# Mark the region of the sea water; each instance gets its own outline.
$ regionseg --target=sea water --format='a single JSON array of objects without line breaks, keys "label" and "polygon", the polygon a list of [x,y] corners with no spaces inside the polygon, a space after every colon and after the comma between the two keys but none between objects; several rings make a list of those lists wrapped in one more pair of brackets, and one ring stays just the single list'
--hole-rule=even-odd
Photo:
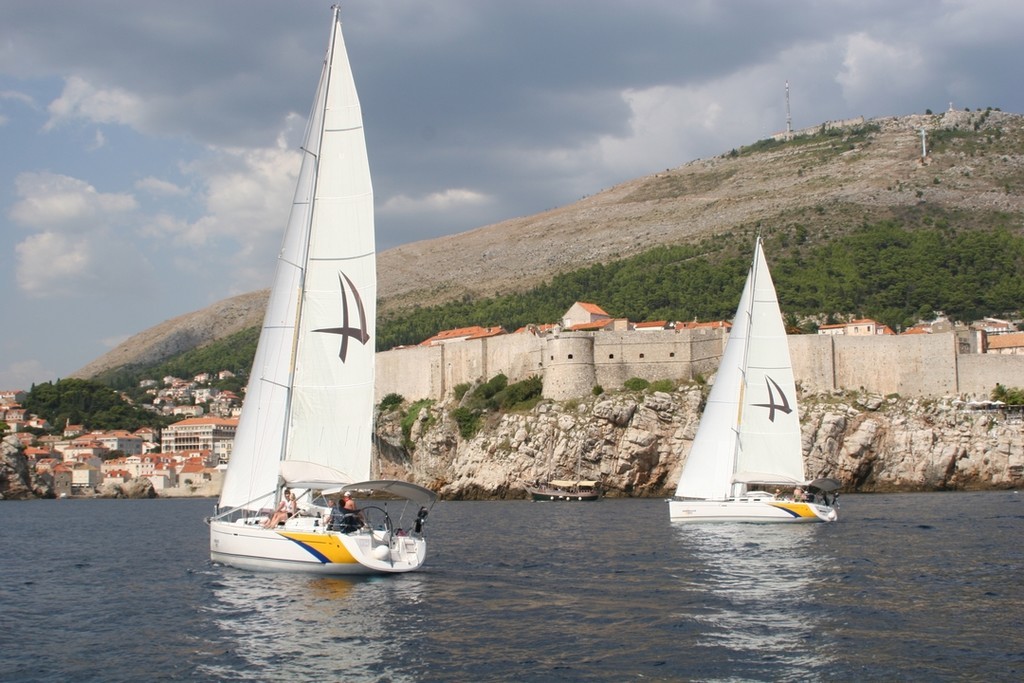
[{"label": "sea water", "polygon": [[210,563],[205,517],[214,508],[212,500],[56,500],[0,503],[0,680],[21,681],[601,681],[643,680],[754,681],[1016,681],[1024,676],[1024,493],[995,492],[841,496],[840,522],[826,525],[671,525],[665,500],[603,500],[596,503],[440,502],[428,518],[429,557],[423,571],[399,576],[349,579],[243,571]]}]

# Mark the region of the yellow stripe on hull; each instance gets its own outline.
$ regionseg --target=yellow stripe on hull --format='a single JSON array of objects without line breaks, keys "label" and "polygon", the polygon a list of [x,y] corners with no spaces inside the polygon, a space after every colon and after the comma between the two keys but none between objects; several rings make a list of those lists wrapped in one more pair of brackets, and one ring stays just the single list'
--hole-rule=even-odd
[{"label": "yellow stripe on hull", "polygon": [[331,534],[307,533],[300,532],[280,531],[281,535],[297,543],[308,550],[314,555],[318,555],[329,563],[344,564],[358,564],[357,560],[345,546],[338,536]]},{"label": "yellow stripe on hull", "polygon": [[819,517],[807,503],[791,502],[773,502],[771,505],[778,508],[786,510],[797,517],[818,519]]}]

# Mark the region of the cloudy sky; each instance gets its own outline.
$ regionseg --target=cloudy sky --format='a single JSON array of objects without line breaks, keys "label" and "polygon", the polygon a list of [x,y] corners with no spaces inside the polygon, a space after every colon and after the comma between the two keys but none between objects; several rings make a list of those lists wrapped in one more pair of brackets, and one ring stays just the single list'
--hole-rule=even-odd
[{"label": "cloudy sky", "polygon": [[[380,250],[558,207],[626,180],[755,142],[786,128],[785,82],[789,82],[793,128],[860,115],[871,117],[990,106],[1024,113],[1020,67],[1024,62],[1024,2],[1010,0],[346,0],[342,20],[364,113],[375,193]],[[297,151],[326,46],[330,0],[4,0],[0,5],[0,270],[0,389],[24,388],[68,375],[133,334],[226,297],[268,286],[299,167]]]}]

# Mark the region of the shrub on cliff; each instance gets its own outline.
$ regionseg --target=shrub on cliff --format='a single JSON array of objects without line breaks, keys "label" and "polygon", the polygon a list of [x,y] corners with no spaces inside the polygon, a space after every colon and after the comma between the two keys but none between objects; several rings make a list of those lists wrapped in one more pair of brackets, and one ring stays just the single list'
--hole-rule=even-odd
[{"label": "shrub on cliff", "polygon": [[644,391],[650,386],[650,382],[644,379],[638,377],[634,377],[627,380],[624,384],[624,388],[630,391]]},{"label": "shrub on cliff", "polygon": [[383,397],[379,405],[379,408],[382,413],[387,412],[402,405],[405,399],[402,395],[395,393],[390,393]]},{"label": "shrub on cliff", "polygon": [[[415,448],[412,439],[412,426],[419,417],[422,410],[430,406],[435,402],[431,399],[423,399],[413,403],[405,415],[401,418],[401,428],[403,436],[403,441],[406,447],[411,451]],[[428,427],[433,420],[432,416],[428,421]]]},{"label": "shrub on cliff", "polygon": [[465,439],[469,439],[473,437],[478,430],[481,422],[480,413],[464,407],[457,407],[451,411],[451,416],[455,421],[458,426],[460,435]]}]

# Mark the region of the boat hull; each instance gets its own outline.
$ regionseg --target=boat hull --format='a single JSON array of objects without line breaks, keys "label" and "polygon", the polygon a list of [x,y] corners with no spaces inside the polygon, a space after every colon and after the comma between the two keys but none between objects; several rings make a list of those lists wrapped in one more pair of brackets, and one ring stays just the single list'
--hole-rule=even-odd
[{"label": "boat hull", "polygon": [[835,508],[808,502],[799,502],[774,499],[739,499],[716,501],[678,499],[669,501],[670,521],[682,523],[743,522],[758,523],[816,523],[837,521],[838,516]]},{"label": "boat hull", "polygon": [[419,535],[398,536],[366,529],[351,533],[328,531],[315,518],[297,518],[275,529],[265,529],[255,520],[224,521],[210,520],[210,552],[212,561],[238,568],[261,571],[289,571],[331,575],[357,575],[403,573],[416,570],[423,564],[426,554],[425,540]]},{"label": "boat hull", "polygon": [[572,492],[538,488],[527,488],[532,500],[537,501],[557,501],[580,502],[592,502],[601,499],[601,493],[597,491]]}]

